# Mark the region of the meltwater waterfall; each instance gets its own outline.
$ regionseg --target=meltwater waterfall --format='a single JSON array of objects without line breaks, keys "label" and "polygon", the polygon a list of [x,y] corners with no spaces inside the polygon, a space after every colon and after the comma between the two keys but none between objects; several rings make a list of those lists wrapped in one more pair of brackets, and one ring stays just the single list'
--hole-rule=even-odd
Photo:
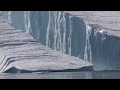
[{"label": "meltwater waterfall", "polygon": [[105,32],[110,29],[103,28],[100,26],[96,24],[91,24],[86,20],[79,16],[79,17],[71,13],[63,11],[3,11],[2,14],[2,16],[12,22],[14,27],[25,31],[29,33],[39,42],[53,49],[69,55],[79,57],[79,58],[92,63],[94,64],[94,70],[113,70],[120,69],[120,37],[115,35],[111,35]]}]

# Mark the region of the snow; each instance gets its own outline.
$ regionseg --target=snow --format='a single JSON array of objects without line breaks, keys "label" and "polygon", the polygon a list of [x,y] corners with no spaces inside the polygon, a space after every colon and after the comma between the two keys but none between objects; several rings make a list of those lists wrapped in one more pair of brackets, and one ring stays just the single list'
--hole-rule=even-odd
[{"label": "snow", "polygon": [[120,11],[64,11],[71,14],[77,17],[79,17],[83,19],[89,23],[90,24],[96,24],[100,26],[98,27],[101,27],[105,29],[108,34],[120,37]]},{"label": "snow", "polygon": [[0,72],[5,72],[10,71],[10,69],[14,71],[12,72],[21,72],[22,70],[25,71],[32,71],[30,72],[39,71],[51,71],[58,70],[56,71],[63,70],[78,69],[86,67],[87,68],[88,66],[88,71],[91,67],[92,69],[93,64],[90,63],[80,59],[77,57],[67,55],[57,51],[53,50],[52,49],[45,46],[39,43],[28,33],[24,32],[21,30],[17,30],[13,28],[13,27],[9,25],[9,22],[1,18],[0,19]]},{"label": "snow", "polygon": [[97,31],[102,34],[106,34],[107,32],[103,29],[99,30],[101,31]]}]

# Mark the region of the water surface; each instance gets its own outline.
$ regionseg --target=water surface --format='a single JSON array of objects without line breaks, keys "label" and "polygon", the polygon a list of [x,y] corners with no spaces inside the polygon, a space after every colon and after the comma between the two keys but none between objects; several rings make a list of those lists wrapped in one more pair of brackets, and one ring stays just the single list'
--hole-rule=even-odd
[{"label": "water surface", "polygon": [[42,72],[36,73],[21,73],[15,74],[5,73],[1,73],[0,75],[0,79],[120,79],[120,72],[118,71],[104,71],[100,72],[50,72],[40,73]]}]

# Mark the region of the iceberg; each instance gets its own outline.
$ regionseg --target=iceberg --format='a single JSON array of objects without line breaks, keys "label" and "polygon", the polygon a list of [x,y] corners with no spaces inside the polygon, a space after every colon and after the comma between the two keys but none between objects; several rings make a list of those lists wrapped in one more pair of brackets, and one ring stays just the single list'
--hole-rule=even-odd
[{"label": "iceberg", "polygon": [[18,29],[25,31],[34,37],[34,39],[38,41],[38,42],[51,48],[57,51],[59,51],[66,54],[77,57],[83,60],[91,63],[95,65],[93,67],[95,71],[102,70],[119,70],[120,68],[120,11],[2,11],[2,16],[6,19],[13,23],[13,26]]},{"label": "iceberg", "polygon": [[40,43],[39,43],[28,33],[21,30],[18,30],[11,26],[10,22],[4,19],[0,18],[0,73],[6,72],[9,73],[19,73],[36,72],[41,72],[58,71],[76,71],[89,70],[93,70],[93,64],[85,61],[76,57],[61,53],[61,52],[53,50],[50,48],[45,46]]}]

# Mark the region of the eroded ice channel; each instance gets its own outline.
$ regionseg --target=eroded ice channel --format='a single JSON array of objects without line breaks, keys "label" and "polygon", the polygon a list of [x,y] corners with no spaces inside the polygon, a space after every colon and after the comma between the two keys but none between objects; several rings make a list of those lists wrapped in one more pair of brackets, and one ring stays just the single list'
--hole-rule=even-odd
[{"label": "eroded ice channel", "polygon": [[79,57],[79,58],[92,63],[94,64],[94,70],[113,70],[120,69],[120,22],[120,12],[116,12],[90,11],[74,11],[69,12],[67,11],[5,11],[7,12],[2,12],[3,17],[7,19],[12,22],[13,22],[13,26],[18,29],[21,29],[29,33],[39,42],[51,48],[66,54],[68,54],[72,56]]}]

